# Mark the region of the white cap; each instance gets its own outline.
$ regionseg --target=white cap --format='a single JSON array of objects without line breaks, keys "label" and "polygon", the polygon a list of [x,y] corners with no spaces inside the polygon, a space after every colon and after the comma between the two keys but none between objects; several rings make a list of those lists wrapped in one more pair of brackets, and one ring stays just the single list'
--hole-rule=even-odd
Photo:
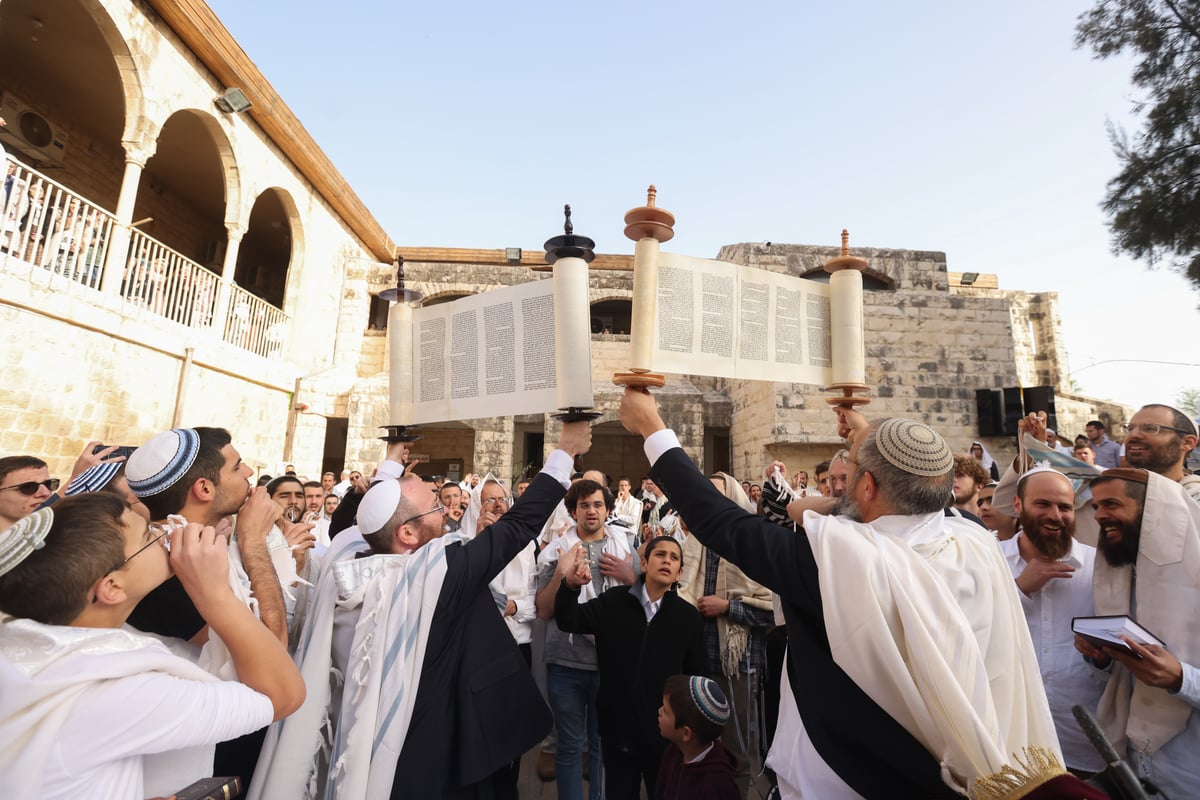
[{"label": "white cap", "polygon": [[386,479],[372,484],[363,498],[356,513],[356,522],[361,534],[373,534],[381,531],[398,507],[402,496],[401,484],[398,480]]}]

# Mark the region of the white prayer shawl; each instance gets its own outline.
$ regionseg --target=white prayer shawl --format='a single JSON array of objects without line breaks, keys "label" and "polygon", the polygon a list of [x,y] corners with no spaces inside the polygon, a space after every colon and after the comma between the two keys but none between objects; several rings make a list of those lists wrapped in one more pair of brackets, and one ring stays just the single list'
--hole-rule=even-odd
[{"label": "white prayer shawl", "polygon": [[[1184,664],[1200,664],[1200,542],[1200,505],[1190,498],[1184,486],[1150,472],[1136,564],[1137,580],[1134,586],[1132,566],[1111,567],[1103,557],[1096,559],[1093,575],[1095,610],[1098,615],[1130,614],[1165,642],[1167,650]],[[1151,687],[1133,678],[1123,666],[1115,664],[1097,710],[1097,718],[1119,754],[1129,745],[1151,755],[1182,731],[1194,709],[1187,702],[1163,689]]]},{"label": "white prayer shawl", "polygon": [[[202,647],[197,663],[201,668],[223,680],[237,682],[238,678],[230,653],[218,633],[210,628],[209,638]],[[236,539],[231,537],[228,547],[229,559],[229,585],[236,598],[249,608],[256,617],[261,618],[258,602],[251,590],[249,577],[245,571]]]},{"label": "white prayer shawl", "polygon": [[482,515],[482,492],[484,487],[489,481],[498,484],[507,494],[507,489],[501,481],[490,472],[478,482],[476,486],[467,492],[469,500],[460,522],[460,528],[458,532],[463,535],[464,539],[469,541],[477,535],[477,530],[478,521]]},{"label": "white prayer shawl", "polygon": [[[129,628],[107,629],[44,625],[27,619],[6,619],[0,626],[0,759],[0,773],[6,774],[3,796],[13,798],[40,798],[47,760],[75,704],[88,687],[102,681],[122,678],[154,671],[192,681],[214,681],[218,679],[187,660],[171,653],[163,643]],[[169,763],[177,786],[211,775],[213,747],[207,746],[143,756],[144,775],[151,772],[155,762]],[[146,782],[147,791],[167,791]]]},{"label": "white prayer shawl", "polygon": [[[580,541],[576,527],[572,526],[560,536],[552,540],[538,556],[538,569],[553,568],[551,565],[557,562],[562,554],[567,552]],[[601,552],[625,560],[629,559],[632,553],[626,535],[619,529],[605,525],[604,530],[604,544]],[[593,583],[586,583],[581,588],[579,603],[585,603],[597,596]],[[602,582],[602,591],[621,584],[614,577],[605,576]]]},{"label": "white prayer shawl", "polygon": [[[431,626],[447,568],[445,549],[449,544],[462,543],[462,537],[452,534],[431,541],[412,554],[380,555],[359,559],[344,559],[330,565],[321,582],[323,589],[327,578],[334,580],[340,608],[361,608],[350,651],[351,673],[346,675],[340,711],[335,726],[329,772],[322,796],[329,799],[378,800],[390,797],[397,762],[407,735]],[[278,792],[274,785],[261,797],[295,798],[304,794]],[[288,742],[279,742],[273,747],[272,760],[287,754]],[[265,783],[274,784],[282,771],[272,764]],[[303,642],[306,654],[315,654],[316,637]],[[321,653],[316,666],[329,663]],[[332,622],[326,626],[332,639]],[[319,600],[327,599],[319,588]]]},{"label": "white prayer shawl", "polygon": [[354,559],[357,553],[370,551],[357,526],[353,526],[341,532],[334,538],[323,562],[307,622],[296,644],[294,659],[299,666],[306,686],[306,697],[302,707],[288,717],[273,724],[267,734],[250,789],[249,800],[308,800],[323,795],[324,781],[328,771],[332,741],[332,720],[336,721],[339,709],[329,709],[335,683],[339,688],[345,679],[333,665],[333,635],[339,600],[334,565]]},{"label": "white prayer shawl", "polygon": [[995,460],[980,441],[972,441],[972,447],[978,445],[982,452],[982,457],[979,459],[984,470],[988,472],[990,477],[993,464],[996,464]]},{"label": "white prayer shawl", "polygon": [[877,703],[939,760],[946,785],[964,794],[976,778],[998,773],[1029,745],[1040,746],[1062,759],[1031,641],[1010,572],[993,539],[974,523],[937,514],[915,517],[884,516],[868,525],[806,512],[804,522],[818,568],[825,622],[834,661]]}]

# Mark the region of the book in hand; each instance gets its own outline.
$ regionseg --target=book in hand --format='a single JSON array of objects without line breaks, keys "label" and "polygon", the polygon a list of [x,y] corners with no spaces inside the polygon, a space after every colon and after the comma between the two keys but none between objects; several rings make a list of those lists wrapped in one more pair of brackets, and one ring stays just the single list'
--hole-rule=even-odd
[{"label": "book in hand", "polygon": [[1072,619],[1072,631],[1097,647],[1108,647],[1125,652],[1141,659],[1120,637],[1124,636],[1139,644],[1150,644],[1165,647],[1165,643],[1154,634],[1127,615],[1076,617]]},{"label": "book in hand", "polygon": [[175,793],[176,800],[232,800],[241,796],[242,790],[240,777],[213,777],[199,780]]}]

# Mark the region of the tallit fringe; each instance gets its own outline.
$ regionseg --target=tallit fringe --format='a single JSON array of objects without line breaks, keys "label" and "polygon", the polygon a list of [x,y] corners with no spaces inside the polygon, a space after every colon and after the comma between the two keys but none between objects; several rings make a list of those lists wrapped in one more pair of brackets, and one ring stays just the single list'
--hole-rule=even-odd
[{"label": "tallit fringe", "polygon": [[1012,760],[1016,766],[1006,764],[1001,771],[975,779],[971,784],[969,796],[972,800],[1017,800],[1043,784],[1061,775],[1066,774],[1066,770],[1052,750],[1039,746],[1033,745],[1023,749],[1020,755],[1013,753]]},{"label": "tallit fringe", "polygon": [[724,645],[721,649],[722,667],[725,675],[732,678],[740,677],[741,671],[741,665],[749,646],[749,632],[747,628],[737,623],[727,622],[726,633]]}]

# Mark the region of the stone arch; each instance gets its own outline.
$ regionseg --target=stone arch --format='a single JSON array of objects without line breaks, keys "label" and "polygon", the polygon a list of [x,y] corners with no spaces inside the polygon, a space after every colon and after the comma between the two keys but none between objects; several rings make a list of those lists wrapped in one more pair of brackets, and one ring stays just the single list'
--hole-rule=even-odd
[{"label": "stone arch", "polygon": [[479,292],[463,287],[448,288],[432,292],[425,297],[422,302],[422,306],[430,306],[450,302],[477,294]]},{"label": "stone arch", "polygon": [[291,268],[303,262],[303,231],[300,215],[292,195],[285,189],[276,186],[266,189],[257,196],[247,218],[246,231],[239,248],[234,280],[238,285],[280,309],[293,308],[300,283],[298,273]]},{"label": "stone arch", "polygon": [[151,133],[151,126],[145,115],[145,106],[143,86],[137,58],[100,0],[79,0],[81,6],[92,17],[101,35],[109,45],[120,79],[124,97],[124,123],[121,141],[144,143]]},{"label": "stone arch", "polygon": [[631,293],[627,296],[623,296],[619,293],[610,293],[610,295],[599,298],[593,298],[590,304],[591,314],[591,333],[596,334],[604,333],[617,334],[630,334],[632,315],[632,304]]},{"label": "stone arch", "polygon": [[[0,81],[7,103],[12,103],[10,125],[3,143],[12,157],[43,172],[72,191],[110,211],[116,208],[125,161],[124,140],[145,127],[145,102],[141,75],[146,65],[134,53],[120,26],[100,0],[47,3],[42,0],[5,0],[0,5]],[[31,143],[19,122],[29,112],[43,119],[38,129],[47,132],[47,145]]]},{"label": "stone arch", "polygon": [[233,147],[219,120],[203,109],[182,108],[170,114],[158,132],[154,156],[148,160],[142,175],[134,211],[134,220],[149,220],[140,229],[187,257],[216,272],[220,272],[227,241],[227,228],[238,225],[240,214],[240,178]]}]

